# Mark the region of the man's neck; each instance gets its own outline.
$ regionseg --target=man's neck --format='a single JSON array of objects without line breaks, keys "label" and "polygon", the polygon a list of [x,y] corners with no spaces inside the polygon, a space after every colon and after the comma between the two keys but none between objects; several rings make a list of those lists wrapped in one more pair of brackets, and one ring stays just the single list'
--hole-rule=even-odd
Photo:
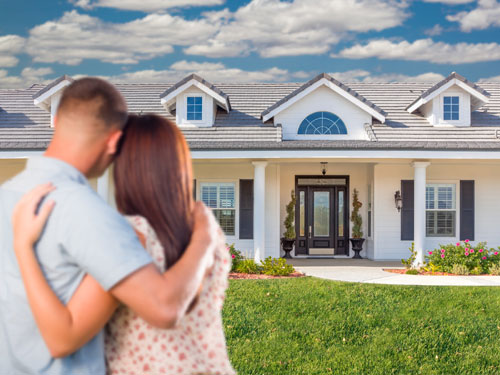
[{"label": "man's neck", "polygon": [[62,161],[74,167],[84,175],[88,178],[88,173],[90,169],[81,153],[78,152],[78,148],[72,147],[68,145],[64,147],[59,147],[56,141],[51,143],[43,155],[46,157],[54,158]]}]

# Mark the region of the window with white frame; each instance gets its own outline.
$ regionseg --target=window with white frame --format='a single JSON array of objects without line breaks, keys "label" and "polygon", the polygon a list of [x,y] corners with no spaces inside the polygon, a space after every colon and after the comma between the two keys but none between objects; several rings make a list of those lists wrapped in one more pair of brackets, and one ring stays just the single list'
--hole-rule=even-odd
[{"label": "window with white frame", "polygon": [[444,120],[451,120],[455,121],[459,120],[459,96],[445,96],[443,99],[443,116]]},{"label": "window with white frame", "polygon": [[211,208],[221,227],[226,235],[231,236],[235,235],[235,183],[200,183],[200,193],[202,202],[210,208]]},{"label": "window with white frame", "polygon": [[426,235],[429,237],[454,237],[456,232],[456,184],[428,184],[426,187]]},{"label": "window with white frame", "polygon": [[203,105],[203,98],[200,96],[188,96],[187,99],[187,120],[192,121],[201,121],[202,119]]}]

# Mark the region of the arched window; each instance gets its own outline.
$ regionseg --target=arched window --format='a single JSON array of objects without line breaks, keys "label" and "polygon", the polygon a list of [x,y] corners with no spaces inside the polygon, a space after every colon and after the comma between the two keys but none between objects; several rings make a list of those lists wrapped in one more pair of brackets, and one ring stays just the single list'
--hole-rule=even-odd
[{"label": "arched window", "polygon": [[347,134],[347,129],[343,121],[336,115],[332,113],[328,112],[316,112],[311,114],[304,119],[300,125],[298,130],[298,134],[315,134],[326,135]]}]

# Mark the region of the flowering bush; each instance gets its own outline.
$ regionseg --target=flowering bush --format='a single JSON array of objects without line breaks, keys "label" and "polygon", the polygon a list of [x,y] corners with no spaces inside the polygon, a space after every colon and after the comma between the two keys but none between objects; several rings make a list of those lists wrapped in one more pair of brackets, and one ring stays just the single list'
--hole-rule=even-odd
[{"label": "flowering bush", "polygon": [[230,245],[226,244],[227,248],[227,249],[230,253],[232,258],[232,265],[231,272],[236,272],[238,265],[244,258],[240,251],[236,250],[234,243]]},{"label": "flowering bush", "polygon": [[453,273],[454,269],[457,270],[459,265],[462,270],[466,269],[472,274],[482,274],[490,272],[490,268],[494,269],[500,265],[500,253],[499,249],[487,248],[486,243],[481,242],[474,246],[468,240],[464,240],[455,244],[446,245],[432,251],[428,251],[425,257],[426,269],[430,269],[434,272],[439,271]]}]

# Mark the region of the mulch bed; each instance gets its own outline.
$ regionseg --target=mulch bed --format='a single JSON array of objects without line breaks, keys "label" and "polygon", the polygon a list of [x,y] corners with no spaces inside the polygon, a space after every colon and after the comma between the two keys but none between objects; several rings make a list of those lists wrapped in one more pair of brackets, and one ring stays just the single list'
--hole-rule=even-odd
[{"label": "mulch bed", "polygon": [[[435,273],[422,271],[416,276],[468,276],[495,276],[490,274],[472,275],[459,275],[450,273],[442,272],[433,272]],[[383,269],[383,271],[392,273],[401,274],[406,274],[407,269]]]},{"label": "mulch bed", "polygon": [[229,273],[229,279],[271,279],[292,278],[303,277],[306,275],[300,272],[296,271],[287,276],[276,276],[261,274],[253,274],[239,273],[235,273],[233,272]]}]

